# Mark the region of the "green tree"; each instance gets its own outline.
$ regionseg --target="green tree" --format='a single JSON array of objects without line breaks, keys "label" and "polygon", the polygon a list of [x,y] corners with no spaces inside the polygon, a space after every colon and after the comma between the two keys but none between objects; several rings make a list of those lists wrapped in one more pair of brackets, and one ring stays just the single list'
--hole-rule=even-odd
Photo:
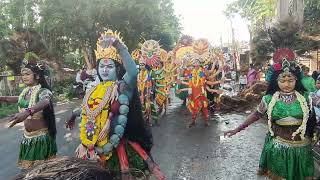
[{"label": "green tree", "polygon": [[12,54],[7,52],[1,51],[1,47],[5,47],[9,44],[21,43],[15,41],[14,32],[15,28],[22,27],[36,31],[42,38],[45,57],[61,67],[74,63],[65,63],[66,59],[71,60],[74,54],[78,57],[83,57],[85,63],[91,68],[94,64],[95,60],[94,51],[99,33],[103,31],[105,27],[120,31],[127,46],[131,50],[137,47],[142,38],[159,40],[165,49],[169,49],[173,47],[180,33],[180,25],[177,17],[174,15],[173,4],[171,0],[90,0],[60,0],[50,1],[28,0],[8,0],[0,2],[0,6],[1,18],[7,20],[4,22],[0,22],[0,35],[3,40],[0,44],[0,56],[7,60],[1,63],[14,62],[18,62],[17,58],[13,58]]}]

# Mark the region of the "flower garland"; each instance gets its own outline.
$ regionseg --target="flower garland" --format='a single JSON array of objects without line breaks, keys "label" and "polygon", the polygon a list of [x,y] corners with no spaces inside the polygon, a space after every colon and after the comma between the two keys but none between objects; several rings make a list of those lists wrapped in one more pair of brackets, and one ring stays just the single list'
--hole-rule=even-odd
[{"label": "flower garland", "polygon": [[[33,107],[36,103],[37,97],[39,92],[41,88],[41,85],[40,84],[32,87],[27,87],[23,90],[19,96],[19,98],[18,103],[21,99],[25,98],[26,94],[30,92],[31,92],[31,94],[28,107],[29,108]],[[21,110],[19,106],[19,111]]]},{"label": "flower garland", "polygon": [[[120,115],[114,120],[117,120],[113,129],[113,133],[103,140],[98,142],[97,142],[99,134],[106,124],[109,128],[114,116],[113,112],[109,109],[111,108],[110,104],[112,97],[111,97],[117,89],[118,86],[114,82],[108,81],[110,82],[102,83],[93,88],[87,93],[83,103],[83,113],[81,122],[80,127],[80,138],[82,143],[89,148],[94,147],[95,152],[98,154],[102,154],[106,155],[106,159],[109,159],[111,157],[113,148],[117,147],[124,133],[125,128],[127,123],[127,114],[129,111],[129,98],[124,94],[119,95],[118,99],[119,105],[120,103],[119,110]],[[101,94],[104,94],[101,99]]]},{"label": "flower garland", "polygon": [[[98,136],[104,125],[108,119],[108,111],[109,107],[108,103],[110,102],[111,91],[112,91],[114,87],[114,83],[112,82],[107,82],[98,85],[94,88],[91,89],[86,95],[83,102],[83,114],[80,126],[80,137],[82,144],[86,145],[87,146],[96,144],[98,137]],[[107,139],[102,142],[98,143],[101,144],[105,143],[108,141]],[[98,96],[101,95],[102,93],[103,95],[102,99],[99,99]],[[89,103],[91,102],[90,101],[94,100],[94,102]],[[108,110],[102,110],[103,108]]]},{"label": "flower garland", "polygon": [[[307,120],[308,122],[309,114],[308,105],[305,98],[299,93],[300,92],[295,91],[295,94],[302,110],[303,112],[303,119],[302,123],[299,127],[292,135],[292,139],[294,139],[295,136],[300,133],[300,136],[303,141],[305,139],[304,135],[305,135]],[[274,136],[274,133],[272,129],[272,114],[273,108],[278,100],[279,100],[280,94],[280,93],[278,90],[272,97],[272,98],[268,106],[267,114],[268,118],[268,123],[269,131],[271,136]]]}]

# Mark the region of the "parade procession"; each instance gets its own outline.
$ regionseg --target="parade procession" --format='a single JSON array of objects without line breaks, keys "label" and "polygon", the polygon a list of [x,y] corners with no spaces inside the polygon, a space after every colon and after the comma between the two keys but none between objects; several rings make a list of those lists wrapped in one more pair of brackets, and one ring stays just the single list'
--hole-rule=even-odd
[{"label": "parade procession", "polygon": [[2,0],[0,4],[0,133],[1,148],[0,179],[31,180],[212,180],[320,180],[320,0],[202,0],[196,1],[174,0],[91,0],[65,0],[47,1],[25,0]]}]

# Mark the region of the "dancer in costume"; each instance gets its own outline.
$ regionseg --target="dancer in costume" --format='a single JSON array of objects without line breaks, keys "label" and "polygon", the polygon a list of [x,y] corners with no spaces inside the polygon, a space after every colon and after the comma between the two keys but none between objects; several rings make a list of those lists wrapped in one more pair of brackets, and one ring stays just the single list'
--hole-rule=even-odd
[{"label": "dancer in costume", "polygon": [[[175,81],[187,81],[189,72],[187,65],[187,62],[184,62],[184,58],[186,57],[186,54],[194,52],[192,46],[193,42],[193,38],[192,37],[187,35],[183,35],[177,44],[177,46],[173,51],[174,55],[173,56],[173,61],[175,65],[176,69],[176,77]],[[189,86],[182,84],[178,84],[177,82],[175,89],[176,94],[175,92],[176,97],[177,97],[183,101],[183,105],[186,105],[186,100],[188,96],[188,92],[183,90],[187,88]]]},{"label": "dancer in costume", "polygon": [[251,124],[255,122],[265,114],[267,114],[269,131],[266,137],[265,143],[260,158],[258,175],[268,176],[273,179],[300,180],[313,179],[314,171],[314,165],[311,147],[311,141],[316,120],[312,109],[309,105],[310,101],[308,94],[301,84],[301,69],[295,61],[295,56],[293,51],[287,48],[277,49],[273,56],[274,64],[270,74],[271,74],[269,85],[266,93],[256,111],[249,115],[246,121],[234,130],[224,132],[225,136],[231,136],[243,130]]},{"label": "dancer in costume", "polygon": [[82,108],[80,130],[80,137],[81,143],[76,150],[78,158],[94,160],[99,160],[103,166],[114,172],[121,172],[122,179],[130,179],[129,172],[131,168],[143,171],[148,170],[152,173],[159,179],[165,179],[164,175],[160,172],[159,166],[151,159],[150,152],[152,145],[152,137],[150,132],[146,127],[143,119],[140,100],[138,94],[136,80],[138,72],[136,66],[124,44],[122,42],[119,33],[109,30],[102,34],[97,43],[96,57],[98,66],[97,67],[98,76],[95,83],[96,85],[87,92],[83,101]]},{"label": "dancer in costume", "polygon": [[206,81],[207,87],[207,97],[209,101],[209,105],[210,107],[209,109],[212,113],[220,109],[220,94],[222,94],[222,90],[219,90],[220,85],[224,82],[224,69],[223,71],[224,65],[224,56],[222,52],[220,50],[211,48],[209,51],[210,54],[208,60],[212,61],[208,63],[210,68],[209,70],[208,68],[207,83]]},{"label": "dancer in costume", "polygon": [[164,75],[167,82],[168,88],[170,88],[174,86],[176,82],[177,74],[176,72],[178,67],[176,66],[175,65],[173,61],[173,53],[171,50],[168,54],[168,58],[167,59],[164,63],[164,73],[165,73]]},{"label": "dancer in costume", "polygon": [[163,63],[160,58],[164,58],[162,60],[166,59],[167,55],[168,54],[163,54],[163,50],[161,49],[159,44],[157,41],[153,40],[148,40],[143,43],[141,50],[142,56],[147,66],[151,67],[150,75],[152,80],[153,87],[153,91],[154,95],[152,101],[153,102],[158,106],[158,110],[157,114],[160,116],[164,114],[166,112],[167,98],[166,86],[166,81],[164,77]]},{"label": "dancer in costume", "polygon": [[190,77],[189,78],[188,82],[180,81],[178,81],[179,84],[183,84],[189,87],[185,89],[180,89],[180,91],[188,90],[190,94],[188,97],[187,102],[187,106],[192,115],[192,121],[189,125],[189,128],[195,125],[196,123],[196,118],[199,113],[202,112],[205,121],[205,125],[209,127],[209,123],[208,121],[209,119],[208,100],[206,96],[206,70],[202,67],[200,66],[200,62],[203,62],[199,59],[202,58],[197,54],[193,54],[191,58],[192,58],[189,65],[193,64],[192,65],[192,69],[188,77]]},{"label": "dancer in costume", "polygon": [[24,127],[25,129],[23,138],[20,145],[20,151],[18,163],[20,168],[25,169],[32,167],[36,163],[47,160],[55,156],[57,151],[56,138],[56,131],[55,118],[52,100],[52,93],[45,79],[46,67],[38,61],[40,59],[33,53],[27,53],[23,62],[21,69],[22,80],[26,86],[23,90],[19,97],[0,96],[0,102],[13,103],[18,103],[19,113],[15,114],[12,119],[12,122],[9,127],[13,127],[18,123],[24,122]]},{"label": "dancer in costume", "polygon": [[152,126],[154,124],[158,124],[158,117],[156,108],[154,102],[151,100],[155,99],[153,97],[153,86],[152,79],[150,73],[149,67],[143,63],[140,63],[140,71],[137,78],[138,82],[138,87],[140,95],[140,99],[142,104],[142,110],[144,115],[144,119],[147,121],[148,125]]}]

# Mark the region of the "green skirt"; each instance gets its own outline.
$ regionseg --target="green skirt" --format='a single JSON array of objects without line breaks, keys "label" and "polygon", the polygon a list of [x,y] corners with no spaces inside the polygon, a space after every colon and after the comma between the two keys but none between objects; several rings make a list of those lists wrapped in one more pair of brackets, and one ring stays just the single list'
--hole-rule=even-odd
[{"label": "green skirt", "polygon": [[21,168],[29,168],[33,166],[35,164],[49,159],[55,157],[55,156],[57,152],[57,147],[55,139],[48,134],[48,133],[44,131],[40,131],[35,134],[36,135],[29,136],[25,134],[21,142],[20,149],[19,159],[18,164]]},{"label": "green skirt", "polygon": [[[143,172],[148,170],[148,167],[144,160],[141,157],[128,143],[126,143],[125,148],[128,159],[129,165],[129,169],[137,169],[143,171]],[[111,171],[116,172],[120,172],[121,170],[118,156],[116,150],[113,150],[112,156],[111,157],[107,162],[107,168]]]},{"label": "green skirt", "polygon": [[308,177],[314,177],[314,164],[313,155],[310,142],[304,145],[295,145],[284,142],[272,137],[268,134],[266,138],[263,150],[260,159],[259,166],[260,170],[266,172],[269,176],[274,177],[281,177],[287,180],[303,180]]}]

